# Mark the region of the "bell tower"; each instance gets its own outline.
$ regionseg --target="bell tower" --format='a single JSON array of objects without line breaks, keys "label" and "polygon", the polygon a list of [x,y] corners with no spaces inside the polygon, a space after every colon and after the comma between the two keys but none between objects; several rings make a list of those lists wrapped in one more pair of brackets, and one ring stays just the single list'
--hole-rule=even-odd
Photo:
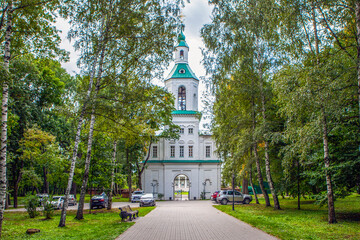
[{"label": "bell tower", "polygon": [[165,87],[176,97],[175,106],[176,110],[181,111],[198,111],[198,89],[199,81],[198,79],[191,69],[188,63],[189,51],[189,47],[186,42],[184,33],[181,31],[178,37],[178,44],[175,48],[175,65],[169,75],[165,81]]}]

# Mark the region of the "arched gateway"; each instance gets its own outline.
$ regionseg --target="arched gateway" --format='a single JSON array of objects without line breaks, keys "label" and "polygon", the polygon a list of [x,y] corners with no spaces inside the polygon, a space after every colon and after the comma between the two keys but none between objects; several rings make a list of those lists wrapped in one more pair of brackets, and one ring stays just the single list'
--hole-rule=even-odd
[{"label": "arched gateway", "polygon": [[171,140],[161,139],[152,145],[149,159],[147,163],[147,167],[142,175],[142,179],[144,191],[149,193],[154,192],[161,196],[167,200],[182,199],[186,198],[190,200],[196,199],[200,199],[201,197],[210,198],[210,193],[220,189],[221,178],[220,171],[220,167],[221,163],[216,153],[216,145],[210,134],[200,134],[199,129],[201,114],[198,110],[198,92],[199,80],[192,71],[188,63],[188,54],[189,48],[185,40],[185,35],[181,32],[178,39],[179,43],[175,50],[175,65],[165,81],[165,86],[169,92],[173,94],[176,99],[175,104],[175,109],[172,113],[174,124],[180,125],[180,138],[177,140]]},{"label": "arched gateway", "polygon": [[179,174],[174,178],[173,183],[174,200],[189,200],[189,198],[191,183],[188,176],[183,174]]}]

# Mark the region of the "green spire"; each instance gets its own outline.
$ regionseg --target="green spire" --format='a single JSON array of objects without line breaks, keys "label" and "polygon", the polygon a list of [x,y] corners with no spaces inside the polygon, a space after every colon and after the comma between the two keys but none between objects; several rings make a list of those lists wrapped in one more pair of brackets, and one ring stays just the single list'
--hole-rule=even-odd
[{"label": "green spire", "polygon": [[180,33],[178,36],[178,40],[179,44],[181,41],[185,41],[185,34],[184,36],[182,29]]},{"label": "green spire", "polygon": [[181,31],[179,35],[178,36],[178,46],[176,47],[185,47],[189,48],[189,47],[186,42],[185,40],[185,36],[182,29],[181,30]]}]

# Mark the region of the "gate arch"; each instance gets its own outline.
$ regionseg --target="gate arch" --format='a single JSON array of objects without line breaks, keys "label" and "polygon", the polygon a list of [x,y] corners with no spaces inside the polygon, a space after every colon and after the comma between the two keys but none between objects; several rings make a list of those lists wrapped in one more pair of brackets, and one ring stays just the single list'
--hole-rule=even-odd
[{"label": "gate arch", "polygon": [[173,180],[173,199],[176,200],[189,200],[190,198],[190,193],[191,183],[189,177],[185,174],[181,173],[176,175]]}]

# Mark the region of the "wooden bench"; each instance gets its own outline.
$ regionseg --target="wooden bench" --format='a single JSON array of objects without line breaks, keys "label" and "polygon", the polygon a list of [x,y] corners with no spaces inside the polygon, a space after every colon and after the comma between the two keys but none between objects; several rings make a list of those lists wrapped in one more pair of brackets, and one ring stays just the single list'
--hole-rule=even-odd
[{"label": "wooden bench", "polygon": [[133,211],[129,205],[123,207],[119,207],[120,213],[121,214],[119,214],[122,220],[123,221],[127,219],[128,217],[130,221],[131,221],[137,217],[138,217],[138,210]]}]

